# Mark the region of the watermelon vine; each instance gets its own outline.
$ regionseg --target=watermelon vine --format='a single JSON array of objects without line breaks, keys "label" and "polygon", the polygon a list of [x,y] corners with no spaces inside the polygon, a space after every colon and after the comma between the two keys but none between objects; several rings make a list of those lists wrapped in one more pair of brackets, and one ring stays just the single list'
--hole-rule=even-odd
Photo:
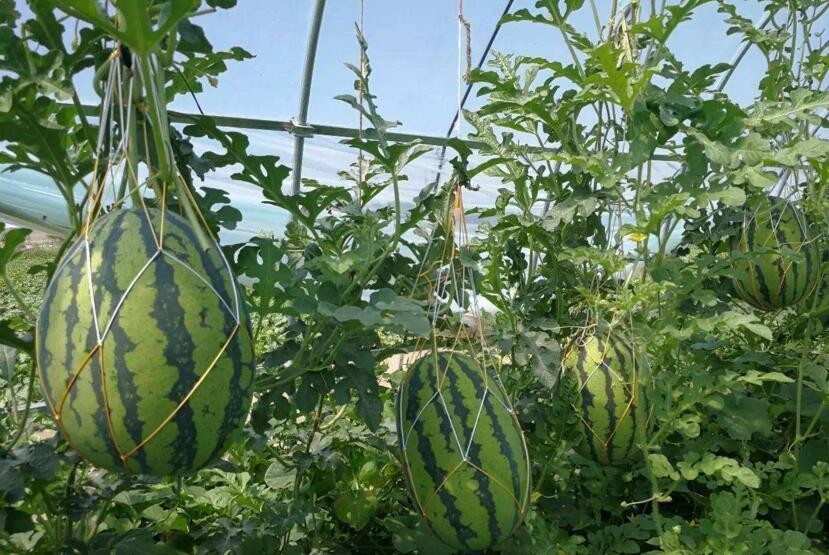
[{"label": "watermelon vine", "polygon": [[[239,7],[234,0],[0,0],[0,162],[4,171],[32,170],[50,179],[63,202],[61,220],[40,222],[57,238],[36,243],[35,233],[0,225],[0,553],[451,553],[455,552],[603,554],[825,553],[829,548],[829,319],[829,141],[826,133],[829,5],[813,0],[763,0],[760,21],[745,16],[746,5],[725,0],[602,2],[579,0],[516,3],[500,22],[508,29],[543,29],[562,57],[544,58],[500,43],[487,64],[469,75],[480,103],[461,115],[472,131],[445,146],[452,171],[407,199],[400,185],[414,180],[413,162],[432,150],[421,142],[400,140],[374,91],[370,53],[384,46],[356,33],[361,63],[351,65],[356,93],[338,96],[366,124],[359,136],[342,141],[361,159],[332,184],[306,179],[298,196],[282,188],[292,171],[275,154],[254,152],[248,135],[202,113],[171,122],[167,107],[176,97],[197,101],[206,84],[231,88],[239,83],[219,82],[228,65],[253,56],[242,48],[215,51],[199,22]],[[201,183],[212,172],[223,171],[291,218],[284,232],[219,246],[212,240],[244,219],[232,195]],[[677,43],[700,17],[717,18],[741,44],[735,58],[693,67]],[[478,225],[459,241],[457,192],[489,187],[493,202],[462,214]],[[101,96],[94,110],[81,104],[80,81]],[[733,95],[734,82],[758,77],[749,97]],[[96,331],[115,301],[124,317]],[[165,248],[150,239],[152,222],[164,223]],[[746,76],[744,61],[752,56],[763,75]],[[490,308],[472,313],[462,310],[473,300]]]}]

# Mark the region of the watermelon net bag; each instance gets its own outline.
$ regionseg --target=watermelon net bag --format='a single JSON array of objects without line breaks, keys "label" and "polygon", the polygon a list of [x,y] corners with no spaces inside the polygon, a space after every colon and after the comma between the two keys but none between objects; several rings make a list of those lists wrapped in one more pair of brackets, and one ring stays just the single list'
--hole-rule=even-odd
[{"label": "watermelon net bag", "polygon": [[[418,341],[415,354],[397,393],[397,426],[403,469],[411,499],[428,526],[445,543],[459,549],[483,549],[501,542],[521,524],[527,509],[531,478],[528,452],[517,417],[498,375],[501,360],[488,345],[475,285],[475,275],[464,260],[469,243],[463,200],[463,183],[460,179],[452,186],[443,220],[432,234],[419,276],[425,280],[432,331],[429,338]],[[441,244],[439,258],[429,263],[428,257],[436,242]]]},{"label": "watermelon net bag", "polygon": [[628,262],[621,271],[605,272],[597,263],[585,302],[575,305],[575,313],[583,313],[584,323],[573,328],[573,333],[564,343],[559,378],[555,384],[557,400],[567,406],[579,418],[574,449],[584,457],[605,465],[627,461],[637,453],[646,440],[651,411],[648,393],[650,371],[645,353],[637,341],[633,313],[627,308],[620,310],[605,295],[615,296],[621,291],[627,291],[631,283],[639,274],[641,261],[628,255],[623,222],[632,215],[621,202],[608,207],[606,228],[607,233],[615,237],[615,244],[610,247],[617,257]]},{"label": "watermelon net bag", "polygon": [[[104,97],[101,107],[95,163],[76,240],[64,253],[47,288],[37,324],[36,353],[40,380],[49,409],[64,437],[77,453],[97,466],[132,474],[168,475],[193,472],[218,457],[248,414],[253,386],[253,348],[242,294],[229,264],[211,232],[175,162],[162,98],[163,78],[154,55],[134,56],[120,44],[110,57]],[[139,165],[139,147],[144,149],[143,172]],[[185,217],[169,209],[176,204]]]}]

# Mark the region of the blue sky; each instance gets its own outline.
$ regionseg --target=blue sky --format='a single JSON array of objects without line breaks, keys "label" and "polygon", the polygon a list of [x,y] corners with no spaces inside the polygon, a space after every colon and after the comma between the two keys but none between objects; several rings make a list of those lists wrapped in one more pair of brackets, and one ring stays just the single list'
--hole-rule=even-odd
[{"label": "blue sky", "polygon": [[[365,29],[373,71],[372,85],[385,117],[402,121],[405,130],[430,134],[444,134],[456,107],[457,75],[457,5],[455,0],[365,0]],[[256,55],[255,59],[233,65],[221,80],[218,88],[205,91],[199,99],[205,110],[219,113],[289,120],[296,112],[307,33],[313,4],[312,0],[240,0],[237,8],[202,17],[198,22],[218,49],[239,45]],[[343,63],[359,61],[353,27],[359,16],[359,0],[328,0],[324,15],[308,120],[313,122],[357,126],[357,114],[347,106],[331,99],[336,95],[351,92],[353,79]],[[670,45],[690,67],[729,60],[738,46],[736,36],[727,36],[722,14],[716,12],[715,2],[700,9],[691,23],[681,26]],[[493,49],[565,60],[570,58],[557,30],[551,27],[522,23],[504,25]],[[464,5],[465,18],[471,22],[474,62],[478,59],[505,5],[505,0],[465,0]],[[745,103],[753,97],[761,61],[757,55],[749,57],[733,80],[729,92]],[[594,39],[596,33],[590,9],[585,7],[573,19],[571,23]],[[742,14],[756,20],[762,16],[758,1],[736,0]],[[600,13],[606,20],[611,0],[596,0]],[[195,109],[191,100],[183,98],[176,106],[181,109]],[[533,7],[534,0],[517,0],[513,8]]]}]

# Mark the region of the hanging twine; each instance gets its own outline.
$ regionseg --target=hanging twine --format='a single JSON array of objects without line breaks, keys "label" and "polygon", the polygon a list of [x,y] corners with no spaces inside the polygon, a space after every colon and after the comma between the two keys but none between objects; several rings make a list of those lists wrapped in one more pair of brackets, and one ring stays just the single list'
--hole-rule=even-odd
[{"label": "hanging twine", "polygon": [[[466,68],[464,75],[464,80],[468,85],[471,81],[472,59],[471,34],[471,25],[464,17],[462,11],[458,16],[460,25],[462,27],[465,38],[465,46]],[[461,11],[462,9],[462,0],[461,3]]]},{"label": "hanging twine", "polygon": [[[364,84],[362,80],[365,76],[367,62],[366,59],[366,54],[362,47],[360,49],[360,68],[361,78],[358,82],[358,88],[357,93],[359,105],[363,107],[364,97]],[[363,182],[365,174],[365,160],[364,153],[361,149],[358,154],[358,185],[357,190],[358,200],[360,200],[361,189],[359,184]],[[365,35],[364,23],[365,7],[364,0],[360,0],[359,31],[361,35]],[[361,141],[364,137],[364,116],[361,109],[359,113],[358,136]]]}]

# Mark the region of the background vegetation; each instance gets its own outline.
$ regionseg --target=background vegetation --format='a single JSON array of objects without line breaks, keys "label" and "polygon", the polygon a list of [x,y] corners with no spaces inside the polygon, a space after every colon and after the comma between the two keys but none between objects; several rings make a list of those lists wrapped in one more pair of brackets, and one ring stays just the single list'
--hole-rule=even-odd
[{"label": "background vegetation", "polygon": [[[731,296],[727,241],[735,232],[740,206],[771,191],[797,199],[809,217],[816,240],[826,246],[829,172],[825,84],[829,55],[820,33],[828,7],[819,0],[763,0],[769,21],[757,28],[728,1],[634,2],[597,25],[595,41],[566,23],[575,11],[595,9],[593,2],[544,0],[505,19],[552,26],[573,56],[568,60],[549,60],[504,53],[473,76],[486,103],[465,116],[486,146],[475,158],[459,140],[451,144],[455,181],[471,184],[482,170],[504,181],[495,205],[479,212],[484,222],[460,257],[480,292],[499,309],[483,327],[488,344],[507,360],[501,374],[518,408],[533,460],[533,498],[526,524],[499,550],[506,553],[823,553],[829,548],[825,524],[829,518],[829,356],[821,291],[798,307],[762,314]],[[364,94],[340,97],[363,113],[372,132],[347,142],[367,158],[367,171],[344,167],[354,186],[345,188],[307,181],[298,197],[285,196],[282,184],[291,171],[274,156],[250,154],[245,134],[220,130],[208,116],[171,129],[176,164],[189,183],[216,168],[228,168],[294,217],[284,236],[225,246],[240,274],[257,280],[248,291],[259,360],[256,403],[243,435],[218,464],[185,478],[157,479],[104,473],[82,462],[55,433],[49,416],[28,407],[39,399],[29,356],[37,292],[51,270],[49,255],[21,250],[23,232],[6,231],[0,255],[4,279],[0,328],[0,375],[0,550],[5,552],[238,553],[261,551],[292,553],[448,552],[422,525],[405,494],[393,429],[393,391],[402,376],[386,363],[431,331],[424,307],[429,292],[417,272],[440,256],[423,238],[445,243],[446,186],[427,187],[408,211],[401,206],[399,188],[409,162],[426,151],[422,144],[387,142],[388,127],[370,92],[370,65],[354,64],[355,79]],[[13,0],[0,0],[0,162],[53,176],[66,201],[70,222],[80,221],[75,192],[91,181],[97,120],[84,115],[71,82],[86,70],[110,64],[115,41],[141,41],[161,59],[167,99],[197,91],[224,71],[226,62],[249,57],[243,49],[215,52],[194,18],[200,9],[231,9],[235,1],[133,0],[148,18],[146,36],[101,17],[92,0],[28,0],[34,17],[21,21]],[[652,427],[635,460],[605,467],[578,454],[577,415],[557,386],[561,347],[586,325],[601,319],[619,324],[647,353],[651,369]],[[686,68],[667,47],[669,36],[704,4],[715,4],[731,30],[764,55],[768,67],[752,106],[739,106],[722,92],[733,64]],[[232,228],[241,216],[222,191],[206,190],[198,199],[212,226]],[[208,152],[194,152],[191,138],[208,138],[216,146]],[[375,202],[383,191],[394,193],[391,206]],[[151,130],[156,123],[136,111]]]}]

